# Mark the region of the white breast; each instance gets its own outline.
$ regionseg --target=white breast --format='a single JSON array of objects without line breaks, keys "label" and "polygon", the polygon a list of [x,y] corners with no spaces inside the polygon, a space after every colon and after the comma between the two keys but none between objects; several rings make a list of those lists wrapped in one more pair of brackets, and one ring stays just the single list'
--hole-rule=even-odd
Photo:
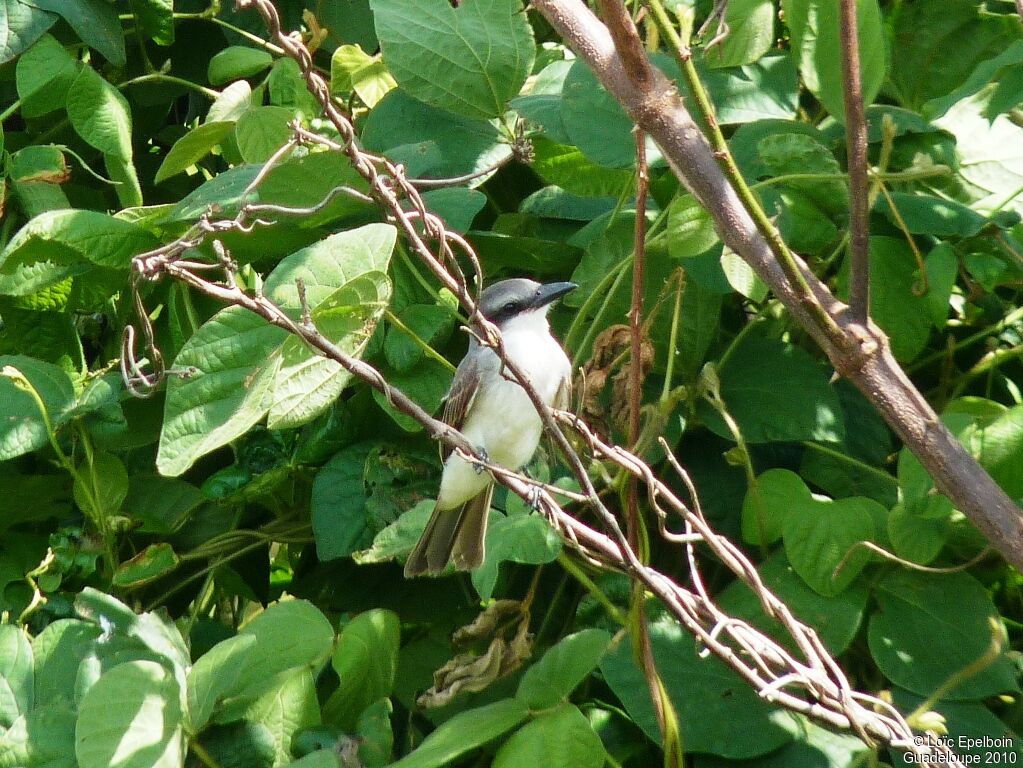
[{"label": "white breast", "polygon": [[[542,431],[542,422],[526,392],[512,380],[512,374],[506,370],[502,372],[500,360],[492,350],[481,350],[484,360],[481,366],[487,370],[482,377],[484,383],[474,401],[462,430],[470,442],[485,450],[492,461],[508,468],[519,469],[530,461],[537,448]],[[545,314],[542,310],[512,319],[501,329],[507,355],[521,370],[546,404],[552,405],[563,382],[570,377],[571,365],[560,345],[550,334]],[[452,454],[446,463],[437,504],[443,509],[457,506],[483,490],[491,480],[487,473],[478,474],[473,467]]]}]

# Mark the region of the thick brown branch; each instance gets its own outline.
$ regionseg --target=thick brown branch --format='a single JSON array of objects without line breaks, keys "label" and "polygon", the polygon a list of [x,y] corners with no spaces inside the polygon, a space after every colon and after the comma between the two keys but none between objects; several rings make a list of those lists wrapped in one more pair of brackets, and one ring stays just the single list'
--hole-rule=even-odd
[{"label": "thick brown branch", "polygon": [[850,209],[850,265],[849,302],[854,321],[866,325],[869,314],[869,196],[867,172],[867,132],[865,120],[858,36],[856,0],[841,0],[841,15],[840,19],[844,98]]},{"label": "thick brown branch", "polygon": [[[939,489],[961,509],[1017,569],[1023,569],[1023,513],[944,426],[892,356],[886,336],[877,326],[855,322],[848,310],[800,260],[799,268],[812,292],[810,298],[797,292],[775,259],[768,244],[721,171],[710,148],[681,101],[673,84],[655,68],[650,83],[643,86],[631,80],[607,29],[580,0],[535,0],[534,7],[543,14],[569,45],[590,65],[600,82],[659,145],[673,170],[714,218],[720,238],[751,265],[806,331],[817,341],[839,373],[854,382],[933,477]],[[842,332],[837,337],[818,323],[811,301],[833,318]]]}]

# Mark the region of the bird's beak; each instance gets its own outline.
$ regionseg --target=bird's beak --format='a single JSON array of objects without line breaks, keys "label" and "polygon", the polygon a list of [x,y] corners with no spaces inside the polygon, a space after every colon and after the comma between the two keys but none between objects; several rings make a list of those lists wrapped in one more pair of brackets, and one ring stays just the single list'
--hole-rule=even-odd
[{"label": "bird's beak", "polygon": [[578,285],[572,282],[557,282],[542,285],[537,291],[533,304],[534,308],[540,308],[549,305],[563,296],[576,289]]}]

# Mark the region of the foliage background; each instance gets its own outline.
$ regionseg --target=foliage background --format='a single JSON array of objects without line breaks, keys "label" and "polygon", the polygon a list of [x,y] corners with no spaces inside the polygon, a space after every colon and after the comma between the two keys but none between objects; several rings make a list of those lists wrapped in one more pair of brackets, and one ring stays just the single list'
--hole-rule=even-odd
[{"label": "foliage background", "polygon": [[[289,120],[330,135],[293,62],[276,57],[256,13],[183,0],[0,0],[3,178],[0,268],[0,604],[0,763],[13,766],[378,765],[650,765],[664,760],[647,687],[618,620],[634,606],[627,580],[584,567],[518,499],[498,494],[485,566],[473,575],[405,582],[398,563],[424,524],[440,471],[434,444],[408,419],[259,320],[167,281],[140,287],[162,354],[178,375],[148,400],[126,393],[118,368],[123,325],[132,320],[129,259],[179,235],[212,204],[231,215],[259,168],[291,135]],[[708,518],[757,557],[761,575],[822,638],[859,689],[887,694],[914,724],[959,736],[1007,736],[1012,746],[971,751],[986,761],[1014,761],[1019,753],[1020,582],[949,503],[860,395],[833,373],[741,259],[721,248],[710,221],[649,146],[651,177],[643,323],[651,354],[644,387],[644,456],[663,462],[655,436],[664,435],[693,476]],[[521,274],[580,283],[551,319],[588,383],[580,406],[590,422],[623,441],[627,334],[635,210],[634,149],[630,121],[538,16],[509,0],[280,2],[285,28],[302,29],[337,98],[355,115],[362,145],[403,164],[413,179],[471,178],[425,191],[426,204],[473,243],[489,280]],[[873,175],[871,227],[872,312],[920,389],[1011,497],[1023,498],[1023,394],[1020,390],[1023,164],[1023,31],[1011,2],[876,0],[858,3]],[[730,0],[727,38],[708,48],[716,24],[694,39],[697,66],[739,166],[789,242],[829,284],[844,289],[847,201],[836,0]],[[375,207],[343,195],[318,212],[223,238],[249,286],[294,309],[294,276],[306,277],[316,322],[429,410],[436,412],[466,341],[456,303],[408,253]],[[647,604],[654,655],[678,713],[687,758],[695,765],[846,765],[903,759],[768,706],[651,603]],[[275,168],[257,188],[259,202],[312,207],[337,186],[362,184],[338,153],[297,151]],[[436,709],[415,704],[453,651],[449,635],[476,615],[482,598],[494,620],[467,638],[480,655]],[[709,583],[723,609],[773,631],[751,593],[722,571]],[[687,570],[678,549],[653,541],[652,561],[684,582]],[[917,571],[855,548],[864,539],[916,565],[971,567],[951,572]],[[644,26],[655,63],[677,79],[678,67],[650,24]],[[682,30],[700,29],[711,4],[680,5]],[[554,455],[542,454],[532,470],[539,478],[568,479]]]}]

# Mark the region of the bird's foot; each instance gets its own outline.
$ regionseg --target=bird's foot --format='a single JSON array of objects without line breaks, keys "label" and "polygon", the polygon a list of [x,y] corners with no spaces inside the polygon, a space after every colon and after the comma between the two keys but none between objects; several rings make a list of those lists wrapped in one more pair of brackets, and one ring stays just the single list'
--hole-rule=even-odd
[{"label": "bird's foot", "polygon": [[487,468],[486,464],[490,461],[489,456],[486,450],[480,447],[477,450],[479,458],[473,461],[473,468],[478,475],[483,473]]},{"label": "bird's foot", "polygon": [[532,512],[539,512],[541,504],[542,494],[542,488],[538,485],[531,485],[526,500],[529,507]]}]

